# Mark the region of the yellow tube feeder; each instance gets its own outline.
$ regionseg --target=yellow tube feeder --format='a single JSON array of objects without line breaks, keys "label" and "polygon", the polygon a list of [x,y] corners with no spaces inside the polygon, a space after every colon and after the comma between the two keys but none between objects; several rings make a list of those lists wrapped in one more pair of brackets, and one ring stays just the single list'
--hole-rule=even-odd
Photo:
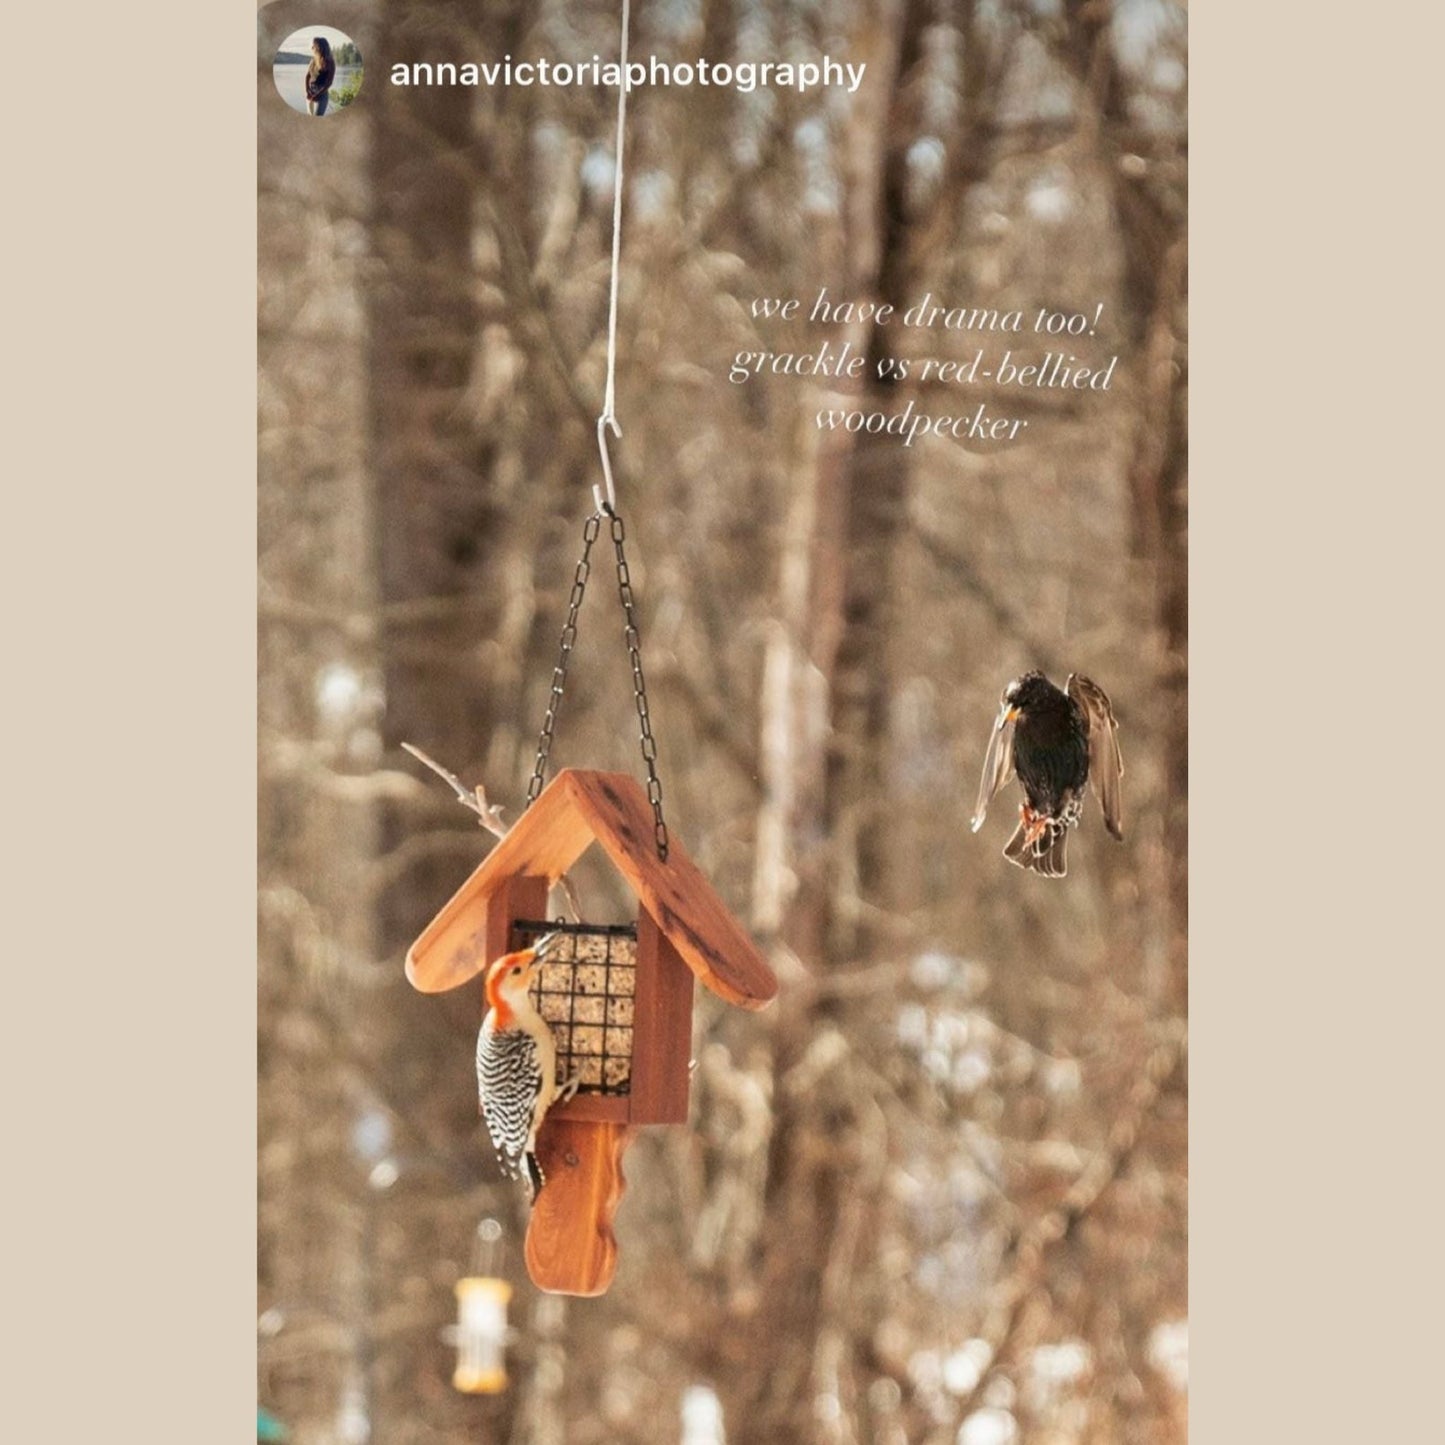
[{"label": "yellow tube feeder", "polygon": [[503,1279],[480,1277],[464,1277],[455,1284],[458,1303],[458,1321],[455,1336],[458,1355],[452,1383],[458,1391],[474,1394],[496,1394],[506,1389],[505,1346],[508,1331],[507,1310],[513,1287]]}]

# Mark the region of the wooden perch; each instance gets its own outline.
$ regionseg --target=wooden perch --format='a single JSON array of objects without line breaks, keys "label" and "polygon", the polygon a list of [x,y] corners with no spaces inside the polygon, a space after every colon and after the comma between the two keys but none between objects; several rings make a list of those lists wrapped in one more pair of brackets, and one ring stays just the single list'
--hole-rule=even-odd
[{"label": "wooden perch", "polygon": [[625,1126],[555,1118],[549,1113],[538,1135],[538,1157],[547,1178],[534,1204],[525,1239],[524,1256],[530,1277],[542,1291],[593,1298],[606,1292],[616,1271],[618,1251],[613,1222],[625,1185],[621,1159],[631,1137]]}]

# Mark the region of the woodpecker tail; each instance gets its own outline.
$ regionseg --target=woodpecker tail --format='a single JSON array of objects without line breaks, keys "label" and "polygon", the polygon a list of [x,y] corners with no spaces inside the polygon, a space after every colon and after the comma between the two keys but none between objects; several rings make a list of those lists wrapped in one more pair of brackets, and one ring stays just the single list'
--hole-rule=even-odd
[{"label": "woodpecker tail", "polygon": [[534,1203],[537,1195],[545,1183],[545,1176],[535,1153],[529,1150],[523,1155],[521,1174],[529,1203]]},{"label": "woodpecker tail", "polygon": [[1002,854],[1012,863],[1046,877],[1063,877],[1066,873],[1065,851],[1068,827],[1062,820],[1050,819],[1040,834],[1031,844],[1028,840],[1029,825],[1022,820]]}]

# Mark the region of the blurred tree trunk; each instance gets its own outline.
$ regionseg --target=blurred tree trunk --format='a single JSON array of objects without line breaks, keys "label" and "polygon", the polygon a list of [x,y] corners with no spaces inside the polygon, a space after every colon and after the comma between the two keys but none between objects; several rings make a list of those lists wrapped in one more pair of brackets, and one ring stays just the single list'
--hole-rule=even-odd
[{"label": "blurred tree trunk", "polygon": [[[1127,1280],[1114,1299],[1093,1298],[1082,1323],[1095,1348],[1102,1392],[1113,1402],[1090,1437],[1149,1445],[1177,1424],[1178,1397],[1146,1363],[1151,1332],[1160,1322],[1186,1314],[1184,1200],[1170,1201],[1161,1181],[1187,1177],[1186,1087],[1182,1022],[1187,1011],[1188,797],[1187,666],[1187,231],[1182,144],[1152,135],[1130,117],[1129,89],[1110,26],[1110,6],[1069,6],[1059,56],[1083,95],[1080,124],[1108,175],[1122,249],[1125,343],[1138,359],[1138,399],[1127,476],[1132,505],[1133,547],[1151,581],[1155,718],[1163,775],[1158,814],[1142,854],[1141,877],[1153,918],[1143,969],[1146,1030],[1128,1100],[1119,1108],[1109,1149],[1119,1179],[1086,1220],[1068,1219],[1062,1246],[1091,1261],[1091,1272]],[[1157,1269],[1130,1275],[1142,1239],[1150,1239]]]},{"label": "blurred tree trunk", "polygon": [[[732,1362],[717,1375],[732,1386],[725,1408],[731,1445],[794,1439],[838,1445],[858,1438],[851,1425],[865,1407],[856,1370],[861,1341],[873,1317],[861,1250],[873,1238],[887,1148],[865,1092],[850,1084],[838,1002],[817,987],[830,971],[868,956],[876,942],[867,914],[882,902],[886,885],[886,761],[891,692],[889,637],[893,570],[906,518],[908,473],[896,446],[834,432],[818,442],[811,476],[784,526],[781,629],[771,647],[763,724],[764,818],[783,796],[791,803],[798,886],[778,919],[784,945],[814,977],[788,976],[774,1023],[775,1118],[756,1312],[727,1350]],[[910,260],[904,155],[911,135],[899,112],[905,79],[918,59],[927,6],[907,0],[874,22],[860,53],[889,78],[882,106],[854,115],[846,141],[847,209],[844,273],[830,297],[906,307]],[[873,411],[897,400],[878,363],[891,349],[884,331],[870,321],[829,331],[868,359],[861,389],[848,403]],[[829,714],[823,727],[810,722],[821,688]]]},{"label": "blurred tree trunk", "polygon": [[1165,806],[1159,843],[1162,853],[1158,875],[1166,910],[1156,934],[1166,941],[1162,957],[1149,971],[1147,990],[1161,1006],[1184,1013],[1187,987],[1187,645],[1187,219],[1181,157],[1151,137],[1129,114],[1129,85],[1121,67],[1111,27],[1111,6],[1077,5],[1068,7],[1061,58],[1086,97],[1082,120],[1110,180],[1124,259],[1125,324],[1130,344],[1140,359],[1140,397],[1128,474],[1134,514],[1134,547],[1152,574],[1161,731],[1164,739]]},{"label": "blurred tree trunk", "polygon": [[[392,624],[386,647],[387,743],[409,736],[459,767],[471,759],[490,712],[474,671],[464,667],[485,622],[463,603],[483,591],[497,514],[488,485],[493,459],[467,399],[477,345],[478,317],[472,261],[477,163],[470,90],[454,86],[400,87],[380,84],[372,148],[372,244],[376,262],[370,297],[370,438],[378,504],[382,599],[394,617],[405,616],[405,603],[428,622],[425,653],[408,646],[404,627]],[[383,53],[423,61],[455,59],[469,44],[468,7],[456,2],[411,6],[395,0],[382,7],[378,46]]]},{"label": "blurred tree trunk", "polygon": [[[366,379],[360,348],[362,264],[343,227],[316,224],[337,195],[356,193],[365,172],[365,131],[337,125],[323,153],[309,132],[296,139],[293,112],[277,106],[269,59],[284,36],[309,18],[297,3],[265,7],[260,20],[263,64],[258,121],[258,452],[259,736],[258,799],[258,1281],[262,1320],[258,1352],[261,1400],[286,1420],[296,1445],[333,1441],[345,1412],[366,1413],[370,1262],[363,1212],[356,1207],[365,1180],[352,1146],[358,1094],[355,1072],[337,1058],[336,1040],[365,1011],[375,918],[355,886],[373,857],[375,808],[365,774],[373,766],[371,673],[375,584],[364,434]],[[350,25],[362,17],[344,2],[332,23]]]},{"label": "blurred tree trunk", "polygon": [[[400,742],[412,741],[469,779],[481,778],[480,761],[500,711],[484,665],[482,642],[496,629],[505,590],[497,581],[503,542],[495,478],[504,461],[496,428],[483,428],[474,391],[479,325],[475,244],[480,163],[472,89],[460,86],[393,86],[377,80],[371,134],[371,283],[368,296],[369,435],[376,500],[384,754],[395,759]],[[386,1081],[397,1115],[423,1134],[392,1188],[374,1201],[373,1307],[387,1338],[372,1373],[373,1440],[387,1444],[486,1433],[488,1438],[510,1438],[516,1391],[495,1398],[460,1396],[450,1388],[447,1353],[439,1339],[453,1280],[467,1269],[478,1215],[495,1210],[511,1226],[510,1267],[519,1278],[520,1239],[507,1195],[493,1184],[480,1146],[475,1088],[466,1061],[482,1009],[479,983],[438,999],[420,996],[406,983],[400,963],[407,945],[454,887],[468,856],[463,844],[410,856],[406,866],[385,870],[379,905],[379,956],[384,969],[357,1042],[375,1076]],[[470,57],[478,47],[475,8],[455,0],[416,5],[390,0],[379,8],[377,55],[433,62]],[[461,809],[452,818],[441,793],[434,805],[390,810],[381,842],[383,856],[401,857],[429,811],[441,828],[476,831]],[[487,839],[477,836],[473,861],[484,855]],[[427,1400],[426,1418],[417,1418],[417,1399]]]}]

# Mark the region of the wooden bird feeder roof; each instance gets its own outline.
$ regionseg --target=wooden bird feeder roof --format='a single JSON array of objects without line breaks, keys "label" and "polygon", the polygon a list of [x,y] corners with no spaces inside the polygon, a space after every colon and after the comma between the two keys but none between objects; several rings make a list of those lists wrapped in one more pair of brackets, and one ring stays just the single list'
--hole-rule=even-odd
[{"label": "wooden bird feeder roof", "polygon": [[697,979],[727,1002],[756,1011],[776,996],[778,981],[760,952],[674,837],[665,863],[657,856],[652,809],[642,788],[631,775],[570,769],[561,771],[461,887],[407,952],[406,977],[422,992],[443,992],[467,982],[487,967],[487,901],[507,879],[524,876],[544,877],[554,885],[594,841],[598,843]]}]

